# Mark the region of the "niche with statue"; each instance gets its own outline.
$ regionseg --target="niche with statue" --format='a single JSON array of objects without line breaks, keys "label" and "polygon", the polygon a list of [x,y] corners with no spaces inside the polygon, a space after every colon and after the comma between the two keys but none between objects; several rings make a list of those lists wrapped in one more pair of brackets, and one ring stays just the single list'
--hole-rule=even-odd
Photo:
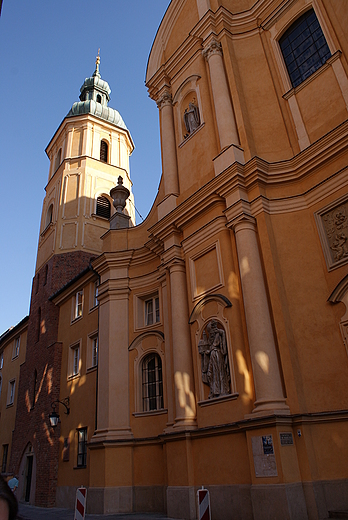
[{"label": "niche with statue", "polygon": [[201,337],[198,343],[198,349],[201,359],[201,374],[203,383],[209,386],[209,390],[208,400],[225,396],[231,394],[231,378],[229,366],[228,352],[226,338],[226,333],[222,325],[214,319],[211,319],[203,329]]}]

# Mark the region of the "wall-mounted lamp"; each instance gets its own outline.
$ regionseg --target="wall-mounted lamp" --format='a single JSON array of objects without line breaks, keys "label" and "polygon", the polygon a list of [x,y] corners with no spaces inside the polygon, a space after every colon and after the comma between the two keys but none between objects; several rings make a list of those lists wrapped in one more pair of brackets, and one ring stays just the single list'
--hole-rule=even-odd
[{"label": "wall-mounted lamp", "polygon": [[57,402],[59,408],[59,403],[63,405],[67,411],[63,412],[67,415],[71,414],[70,413],[70,401],[69,396],[61,401],[59,400],[54,401],[51,405],[53,409],[53,411],[49,414],[49,418],[51,427],[55,428],[58,424],[60,417],[56,410]]}]

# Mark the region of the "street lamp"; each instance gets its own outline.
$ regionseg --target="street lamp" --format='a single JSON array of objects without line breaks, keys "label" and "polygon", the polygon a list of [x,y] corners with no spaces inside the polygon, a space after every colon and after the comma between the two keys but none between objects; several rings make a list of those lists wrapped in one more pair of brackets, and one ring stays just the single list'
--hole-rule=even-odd
[{"label": "street lamp", "polygon": [[59,403],[63,405],[67,411],[63,412],[67,415],[71,414],[70,413],[70,401],[69,397],[68,397],[61,401],[59,400],[55,400],[55,401],[51,403],[53,410],[49,415],[50,424],[52,428],[54,428],[58,425],[60,418],[59,413],[56,412],[56,407],[58,403],[58,409],[59,407]]}]

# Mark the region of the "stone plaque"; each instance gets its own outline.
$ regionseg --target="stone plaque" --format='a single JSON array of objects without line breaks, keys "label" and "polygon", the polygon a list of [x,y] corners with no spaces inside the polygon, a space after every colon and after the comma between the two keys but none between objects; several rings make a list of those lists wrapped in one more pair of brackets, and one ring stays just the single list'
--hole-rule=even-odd
[{"label": "stone plaque", "polygon": [[258,436],[252,437],[252,447],[254,463],[255,473],[256,477],[272,477],[278,475],[277,471],[276,462],[274,451],[272,435],[266,435],[264,436]]},{"label": "stone plaque", "polygon": [[318,212],[315,215],[318,226],[321,241],[326,261],[329,270],[338,267],[344,263],[348,262],[348,199],[346,197],[338,200],[322,209]]},{"label": "stone plaque", "polygon": [[280,440],[281,446],[285,446],[292,445],[294,444],[293,437],[292,433],[290,432],[282,432],[284,433],[280,433]]}]

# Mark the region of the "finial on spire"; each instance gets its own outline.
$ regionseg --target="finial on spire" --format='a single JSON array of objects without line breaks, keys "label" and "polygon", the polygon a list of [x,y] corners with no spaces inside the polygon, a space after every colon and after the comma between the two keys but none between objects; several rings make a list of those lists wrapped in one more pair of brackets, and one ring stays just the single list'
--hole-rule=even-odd
[{"label": "finial on spire", "polygon": [[98,53],[97,55],[95,65],[96,63],[96,68],[94,74],[92,75],[96,76],[96,75],[100,76],[99,68],[100,60],[100,48],[98,49]]}]

